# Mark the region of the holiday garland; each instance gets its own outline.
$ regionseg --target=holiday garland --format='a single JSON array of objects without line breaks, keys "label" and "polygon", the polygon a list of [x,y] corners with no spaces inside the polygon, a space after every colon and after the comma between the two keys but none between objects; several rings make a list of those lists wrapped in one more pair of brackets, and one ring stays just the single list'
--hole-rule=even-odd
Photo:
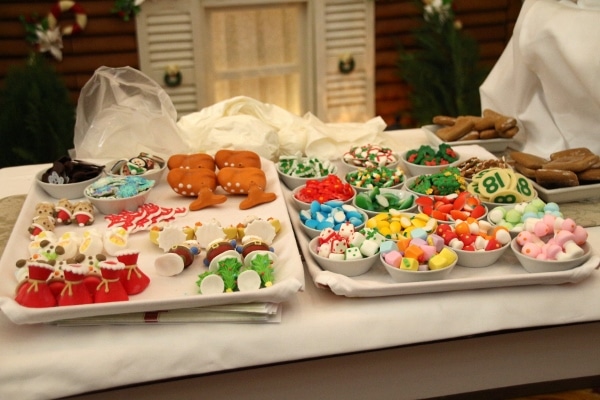
[{"label": "holiday garland", "polygon": [[480,115],[480,107],[479,88],[488,71],[479,66],[479,54],[477,42],[462,30],[462,23],[456,19],[452,6],[452,0],[425,0],[416,2],[424,21],[413,32],[416,42],[416,49],[409,51],[402,46],[398,49],[400,54],[398,64],[399,74],[409,86],[412,118],[417,125],[431,124],[432,118],[437,115],[459,116],[464,115]]},{"label": "holiday garland", "polygon": [[[87,16],[83,7],[75,1],[58,1],[53,5],[46,16],[41,19],[37,14],[27,17],[21,16],[20,20],[24,26],[25,30],[25,40],[32,45],[41,53],[49,52],[57,61],[62,61],[63,36],[78,34],[84,30],[87,24]],[[125,21],[129,21],[139,13],[141,9],[140,7],[144,0],[116,0],[111,12],[117,14]],[[70,11],[74,16],[75,21],[72,25],[59,26],[59,19],[62,14]]]}]

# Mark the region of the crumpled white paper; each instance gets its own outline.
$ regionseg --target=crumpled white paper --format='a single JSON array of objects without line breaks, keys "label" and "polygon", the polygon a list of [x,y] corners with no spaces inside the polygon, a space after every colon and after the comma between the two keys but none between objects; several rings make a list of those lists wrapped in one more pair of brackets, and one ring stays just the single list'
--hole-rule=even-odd
[{"label": "crumpled white paper", "polygon": [[263,103],[250,97],[240,96],[225,100],[177,119],[176,110],[167,93],[155,82],[141,72],[130,67],[116,68],[100,67],[82,89],[78,103],[74,138],[75,156],[79,158],[130,158],[143,151],[165,157],[178,153],[194,153],[201,152],[213,155],[220,149],[251,150],[272,161],[277,161],[280,156],[300,153],[325,159],[340,158],[352,145],[379,144],[384,140],[381,135],[387,124],[379,117],[363,123],[326,124],[310,113],[301,118],[275,105]]},{"label": "crumpled white paper", "polygon": [[265,158],[276,161],[279,156],[300,153],[325,159],[333,159],[338,158],[353,145],[374,144],[381,144],[382,140],[381,134],[387,125],[379,116],[364,123],[324,123],[311,113],[307,113],[303,118],[272,104],[266,104],[247,96],[238,96],[215,104],[199,111],[182,117],[178,122],[178,126],[191,152],[205,152],[211,155],[220,149],[243,149],[255,151]]}]

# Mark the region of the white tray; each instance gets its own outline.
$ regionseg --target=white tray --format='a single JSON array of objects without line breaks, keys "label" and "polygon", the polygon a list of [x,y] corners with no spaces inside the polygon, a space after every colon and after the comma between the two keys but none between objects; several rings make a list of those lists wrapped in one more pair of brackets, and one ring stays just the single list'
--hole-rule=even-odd
[{"label": "white tray", "polygon": [[511,138],[500,138],[481,140],[461,140],[450,142],[445,142],[435,134],[436,131],[442,127],[439,125],[426,125],[421,128],[426,134],[428,141],[433,145],[438,145],[442,143],[446,143],[452,146],[478,145],[493,153],[500,153],[506,150],[506,148],[515,140]]},{"label": "white tray", "polygon": [[[452,291],[515,286],[540,285],[553,285],[578,282],[587,278],[594,272],[600,261],[600,257],[593,255],[588,262],[579,267],[567,271],[548,273],[529,273],[523,269],[510,249],[506,252],[496,264],[485,268],[469,268],[456,266],[446,280],[410,283],[397,283],[393,281],[379,260],[368,273],[355,277],[349,277],[323,270],[314,261],[308,249],[309,239],[300,228],[301,223],[298,216],[291,213],[291,220],[297,235],[297,239],[305,259],[308,271],[317,287],[327,288],[337,295],[349,297],[376,297]],[[284,190],[288,202],[292,201],[291,192]]]},{"label": "white tray", "polygon": [[[206,270],[203,263],[205,252],[201,253],[191,266],[175,277],[163,277],[154,273],[154,259],[165,252],[151,243],[147,231],[130,234],[128,247],[141,250],[138,266],[152,279],[150,285],[144,292],[130,297],[129,301],[109,303],[45,308],[33,308],[23,307],[14,301],[14,293],[17,282],[14,273],[16,269],[15,262],[19,259],[28,257],[27,247],[29,240],[27,229],[31,221],[35,205],[42,201],[58,201],[49,197],[34,183],[25,201],[0,261],[0,308],[12,322],[19,324],[49,322],[70,318],[138,312],[165,310],[239,303],[262,302],[280,303],[287,300],[304,288],[304,272],[301,258],[295,246],[290,246],[295,240],[285,200],[274,164],[263,159],[263,168],[267,177],[267,190],[277,194],[276,201],[243,211],[238,208],[243,196],[230,196],[224,204],[189,213],[173,222],[174,226],[192,226],[197,222],[208,222],[215,218],[223,227],[244,222],[250,215],[265,219],[272,217],[281,221],[281,228],[272,245],[280,260],[275,273],[276,280],[274,286],[251,292],[239,292],[210,295],[198,295],[197,276]],[[187,207],[192,200],[175,194],[166,182],[166,173],[162,181],[151,191],[148,201],[162,206],[173,207]],[[107,226],[102,214],[97,214],[95,223],[91,227],[102,230]],[[71,226],[57,226],[57,234],[85,229]]]},{"label": "white tray", "polygon": [[532,182],[534,187],[537,191],[540,198],[546,202],[564,203],[587,200],[600,197],[600,183],[596,184],[590,184],[573,187],[569,187],[553,189],[547,189],[533,181]]}]

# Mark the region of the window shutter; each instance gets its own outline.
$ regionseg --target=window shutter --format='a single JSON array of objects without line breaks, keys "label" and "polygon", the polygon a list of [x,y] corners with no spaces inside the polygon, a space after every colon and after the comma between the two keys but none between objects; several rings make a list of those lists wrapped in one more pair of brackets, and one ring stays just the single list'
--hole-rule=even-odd
[{"label": "window shutter", "polygon": [[[189,0],[153,1],[145,1],[140,14],[136,17],[138,44],[141,70],[165,88],[180,116],[198,110],[198,94],[194,57],[195,40],[193,28],[194,10],[194,2]],[[182,76],[181,85],[174,87],[169,87],[164,83],[165,70],[170,63],[178,66]]]},{"label": "window shutter", "polygon": [[[309,110],[324,122],[359,122],[374,117],[374,0],[307,0],[306,5],[309,12],[308,25],[313,41],[313,53],[305,61],[315,66],[308,75],[310,81],[299,85],[310,97]],[[216,7],[211,1],[195,0],[145,0],[136,19],[140,67],[142,71],[161,84],[170,96],[180,116],[207,106],[207,86],[213,78],[203,75],[207,72],[201,56],[207,53],[207,44],[201,41],[206,35],[205,27],[201,26],[205,21],[205,7]],[[182,84],[176,87],[165,87],[164,80],[165,68],[170,64],[178,64],[182,75]],[[345,55],[350,55],[354,62],[354,69],[346,74],[339,71],[339,60]],[[274,3],[281,1],[234,0],[248,8],[253,4]]]},{"label": "window shutter", "polygon": [[[366,0],[327,0],[315,2],[315,31],[317,112],[317,116],[328,122],[351,122],[364,121],[374,116],[374,1]],[[340,72],[339,65],[341,58],[347,55],[354,61],[354,69],[348,73]]]}]

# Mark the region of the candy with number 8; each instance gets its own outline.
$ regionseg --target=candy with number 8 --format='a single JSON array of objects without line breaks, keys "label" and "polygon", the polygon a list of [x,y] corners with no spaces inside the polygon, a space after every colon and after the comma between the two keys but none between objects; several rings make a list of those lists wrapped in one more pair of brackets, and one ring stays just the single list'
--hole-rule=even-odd
[{"label": "candy with number 8", "polygon": [[533,186],[531,181],[521,174],[509,168],[491,168],[482,171],[475,175],[473,177],[467,188],[469,192],[477,195],[483,202],[508,204],[530,201],[538,196]]}]

